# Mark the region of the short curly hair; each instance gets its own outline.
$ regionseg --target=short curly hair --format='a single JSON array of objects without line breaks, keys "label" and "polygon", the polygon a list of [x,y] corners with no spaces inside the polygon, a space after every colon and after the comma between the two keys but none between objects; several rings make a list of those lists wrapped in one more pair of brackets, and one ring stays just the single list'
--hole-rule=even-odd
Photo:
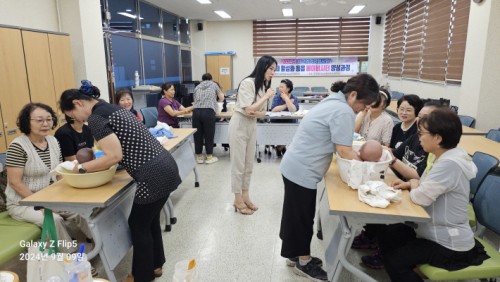
[{"label": "short curly hair", "polygon": [[28,103],[23,107],[19,113],[17,120],[17,125],[21,132],[27,135],[31,133],[31,113],[38,108],[44,109],[45,110],[51,114],[53,121],[52,129],[55,129],[57,126],[57,117],[55,113],[51,107],[45,104],[41,103]]}]

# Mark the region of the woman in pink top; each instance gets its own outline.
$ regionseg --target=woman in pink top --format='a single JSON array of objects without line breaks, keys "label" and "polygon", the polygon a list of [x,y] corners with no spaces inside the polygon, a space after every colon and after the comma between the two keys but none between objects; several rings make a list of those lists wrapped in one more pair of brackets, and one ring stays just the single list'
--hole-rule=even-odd
[{"label": "woman in pink top", "polygon": [[177,116],[186,114],[192,111],[193,107],[191,106],[186,108],[180,104],[177,100],[174,99],[175,91],[174,84],[170,83],[164,83],[161,88],[163,97],[160,100],[158,106],[158,121],[166,123],[170,126],[175,128],[179,128],[179,122]]}]

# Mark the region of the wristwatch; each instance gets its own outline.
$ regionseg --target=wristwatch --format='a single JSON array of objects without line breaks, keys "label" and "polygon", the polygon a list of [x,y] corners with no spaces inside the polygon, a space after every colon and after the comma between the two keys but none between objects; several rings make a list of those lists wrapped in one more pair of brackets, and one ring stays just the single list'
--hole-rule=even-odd
[{"label": "wristwatch", "polygon": [[87,173],[87,171],[83,166],[82,164],[78,164],[77,169],[78,167],[78,172],[84,174],[82,173]]}]

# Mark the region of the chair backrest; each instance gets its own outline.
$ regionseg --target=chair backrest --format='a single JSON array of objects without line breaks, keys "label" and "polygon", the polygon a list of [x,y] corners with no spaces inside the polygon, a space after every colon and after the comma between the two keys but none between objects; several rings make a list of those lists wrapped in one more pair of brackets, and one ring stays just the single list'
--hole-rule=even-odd
[{"label": "chair backrest", "polygon": [[292,92],[292,93],[297,92],[303,92],[310,91],[310,88],[309,87],[305,87],[297,86],[296,88],[295,86]]},{"label": "chair backrest", "polygon": [[495,129],[491,129],[486,136],[486,138],[499,142],[500,142],[500,130]]},{"label": "chair backrest", "polygon": [[459,118],[462,124],[462,125],[467,126],[473,128],[475,128],[475,118],[471,117],[472,116],[462,115],[458,115]]},{"label": "chair backrest", "polygon": [[147,107],[140,109],[140,110],[144,119],[144,124],[145,122],[146,127],[155,127],[157,123],[158,113],[158,111],[156,107]]},{"label": "chair backrest", "polygon": [[227,90],[226,94],[224,95],[227,97],[234,94],[237,94],[237,90],[235,89],[230,89],[232,90]]},{"label": "chair backrest", "polygon": [[319,87],[311,87],[311,91],[314,92],[328,92],[328,89],[326,87],[322,87],[323,86]]},{"label": "chair backrest", "polygon": [[478,171],[477,172],[476,177],[470,180],[470,197],[471,201],[474,201],[475,196],[481,184],[481,183],[488,174],[496,169],[500,161],[495,157],[485,153],[477,151],[472,155],[472,160],[477,167]]},{"label": "chair backrest", "polygon": [[488,174],[484,180],[481,184],[481,188],[477,192],[473,205],[475,214],[478,222],[482,225],[500,235],[500,212],[498,212],[498,206],[500,202],[500,175]]},{"label": "chair backrest", "polygon": [[396,91],[391,91],[390,96],[391,94],[391,99],[394,100],[399,100],[403,95],[404,97],[404,93]]}]

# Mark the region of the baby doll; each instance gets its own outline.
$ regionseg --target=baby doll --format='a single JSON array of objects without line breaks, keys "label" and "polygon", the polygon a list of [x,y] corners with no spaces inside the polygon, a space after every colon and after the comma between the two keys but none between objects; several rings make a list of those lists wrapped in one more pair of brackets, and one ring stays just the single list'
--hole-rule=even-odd
[{"label": "baby doll", "polygon": [[374,162],[378,162],[382,156],[383,149],[381,144],[377,141],[373,140],[368,140],[360,147],[359,151],[359,155],[361,159],[361,160],[366,161]]}]

